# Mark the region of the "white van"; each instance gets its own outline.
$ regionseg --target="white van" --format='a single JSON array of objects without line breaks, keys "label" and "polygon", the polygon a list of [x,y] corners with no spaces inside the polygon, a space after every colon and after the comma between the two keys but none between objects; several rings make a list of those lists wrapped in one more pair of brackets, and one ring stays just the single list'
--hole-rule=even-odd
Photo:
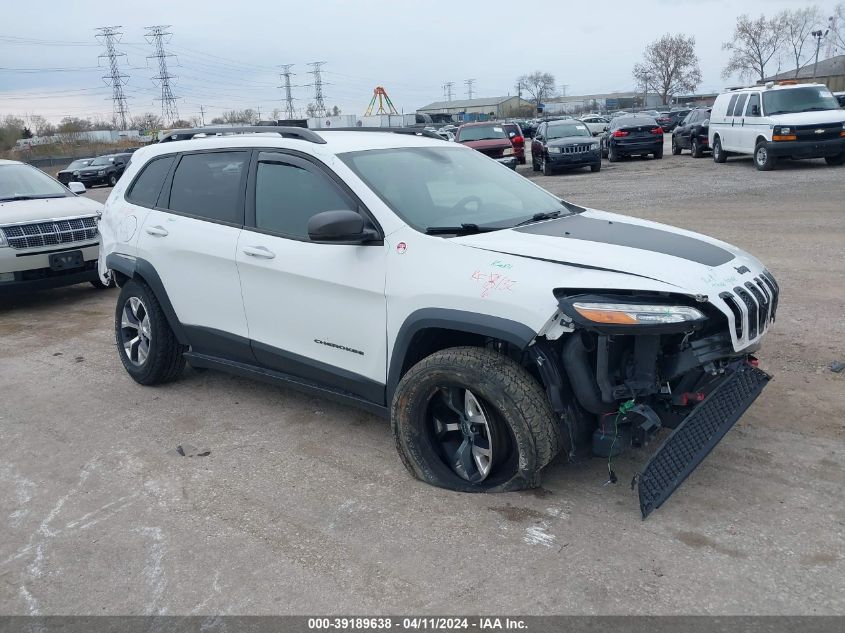
[{"label": "white van", "polygon": [[715,162],[724,163],[730,154],[753,155],[757,169],[765,171],[773,169],[778,158],[824,158],[829,165],[845,165],[845,112],[827,87],[822,84],[778,84],[769,82],[763,86],[739,89],[718,96],[712,109],[709,128],[709,140]]}]

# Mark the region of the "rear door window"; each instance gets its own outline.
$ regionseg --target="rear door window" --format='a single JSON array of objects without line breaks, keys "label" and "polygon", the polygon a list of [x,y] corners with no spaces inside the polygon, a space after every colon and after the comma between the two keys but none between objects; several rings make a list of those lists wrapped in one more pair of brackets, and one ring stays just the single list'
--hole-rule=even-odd
[{"label": "rear door window", "polygon": [[748,96],[747,94],[739,95],[736,105],[733,111],[733,116],[743,116],[743,109],[745,105]]},{"label": "rear door window", "polygon": [[172,155],[153,159],[145,166],[130,188],[126,197],[128,201],[138,205],[151,208],[156,206],[158,199],[166,178],[176,157]]},{"label": "rear door window", "polygon": [[728,104],[727,110],[725,116],[729,117],[733,115],[734,108],[739,95],[736,94],[732,95]]},{"label": "rear door window", "polygon": [[173,176],[167,208],[175,212],[210,220],[239,226],[243,225],[243,191],[250,152],[210,152],[182,155]]}]

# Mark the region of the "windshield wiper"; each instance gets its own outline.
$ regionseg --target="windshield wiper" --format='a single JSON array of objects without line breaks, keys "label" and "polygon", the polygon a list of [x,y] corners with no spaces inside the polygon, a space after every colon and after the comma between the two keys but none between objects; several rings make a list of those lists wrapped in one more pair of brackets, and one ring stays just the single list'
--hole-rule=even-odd
[{"label": "windshield wiper", "polygon": [[470,234],[488,232],[499,230],[501,230],[501,227],[482,226],[472,223],[463,223],[458,226],[434,226],[426,228],[425,233],[430,235],[453,234]]},{"label": "windshield wiper", "polygon": [[46,198],[54,198],[65,197],[61,194],[55,195],[51,194],[45,195],[32,195],[20,194],[18,195],[12,195],[14,196],[0,198],[0,202],[43,199]]},{"label": "windshield wiper", "polygon": [[828,110],[829,108],[822,107],[818,106],[814,106],[814,107],[807,108],[800,111],[801,112],[822,111]]},{"label": "windshield wiper", "polygon": [[561,211],[552,211],[548,212],[535,213],[531,218],[520,222],[513,226],[516,227],[526,225],[535,222],[557,218],[561,215]]}]

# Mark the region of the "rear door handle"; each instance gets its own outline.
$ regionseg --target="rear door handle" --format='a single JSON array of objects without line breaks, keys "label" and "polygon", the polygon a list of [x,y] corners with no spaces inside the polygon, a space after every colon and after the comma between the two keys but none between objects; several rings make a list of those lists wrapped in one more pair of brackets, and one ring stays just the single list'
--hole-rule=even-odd
[{"label": "rear door handle", "polygon": [[243,248],[243,253],[249,256],[267,259],[273,259],[277,255],[265,247],[261,246],[256,247],[248,246]]},{"label": "rear door handle", "polygon": [[158,226],[151,226],[145,228],[146,233],[152,236],[163,237],[169,235],[169,232],[161,226],[157,225]]}]

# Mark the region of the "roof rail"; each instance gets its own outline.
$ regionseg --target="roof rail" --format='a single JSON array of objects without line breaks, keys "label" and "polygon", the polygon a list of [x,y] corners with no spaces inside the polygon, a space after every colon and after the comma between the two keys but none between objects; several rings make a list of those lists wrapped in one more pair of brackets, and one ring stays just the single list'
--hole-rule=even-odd
[{"label": "roof rail", "polygon": [[391,133],[411,135],[423,136],[440,140],[445,140],[434,131],[413,127],[338,127],[336,128],[321,128],[321,132],[342,131],[377,132]]},{"label": "roof rail", "polygon": [[159,142],[167,142],[181,140],[189,140],[199,135],[212,136],[257,133],[276,133],[283,137],[300,139],[306,141],[319,144],[327,143],[320,135],[311,130],[303,128],[290,126],[267,126],[219,127],[205,127],[173,130],[166,134]]}]

